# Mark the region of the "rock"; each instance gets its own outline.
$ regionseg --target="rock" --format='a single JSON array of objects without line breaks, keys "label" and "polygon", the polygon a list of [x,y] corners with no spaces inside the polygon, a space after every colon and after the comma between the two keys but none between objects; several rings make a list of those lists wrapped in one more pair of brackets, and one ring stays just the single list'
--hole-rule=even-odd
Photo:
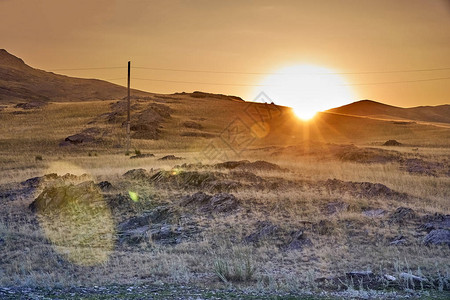
[{"label": "rock", "polygon": [[175,212],[171,208],[164,206],[160,206],[151,211],[143,213],[142,215],[133,217],[121,223],[117,227],[119,232],[122,232],[157,223],[169,223],[176,220]]},{"label": "rock", "polygon": [[239,166],[244,165],[248,163],[251,163],[247,160],[243,160],[241,161],[227,161],[222,163],[218,163],[213,166],[216,168],[234,169],[237,168]]},{"label": "rock", "polygon": [[449,170],[448,165],[447,167],[442,163],[425,161],[421,159],[415,158],[407,159],[402,162],[401,169],[406,171],[409,173],[430,176],[438,176],[438,173],[448,174]]},{"label": "rock", "polygon": [[223,213],[232,211],[238,208],[239,204],[239,201],[234,195],[226,193],[222,193],[216,194],[212,196],[206,194],[199,192],[189,196],[184,197],[179,205],[186,206],[196,206],[200,211],[212,213]]},{"label": "rock", "polygon": [[219,192],[217,193],[223,192],[227,192],[236,191],[244,185],[242,183],[238,181],[222,179],[223,180],[216,180],[208,182],[208,190],[212,192]]},{"label": "rock", "polygon": [[79,133],[69,136],[65,138],[64,142],[60,143],[60,146],[64,146],[68,145],[68,143],[75,145],[80,144],[84,144],[88,143],[99,142],[102,140],[97,137],[102,134],[101,130],[100,129],[95,127],[91,127],[86,129]]},{"label": "rock", "polygon": [[181,231],[174,231],[170,225],[164,225],[160,227],[158,226],[150,231],[151,236],[152,240],[160,242],[162,244],[175,244],[179,242],[177,239],[181,234]]},{"label": "rock", "polygon": [[425,237],[423,243],[426,245],[435,244],[433,245],[444,244],[450,246],[450,230],[444,229],[434,229]]},{"label": "rock", "polygon": [[243,160],[239,161],[229,161],[221,163],[215,164],[214,167],[216,168],[235,169],[252,170],[273,171],[281,171],[285,170],[277,165],[266,161],[259,161],[251,162],[247,160]]},{"label": "rock", "polygon": [[338,213],[347,211],[350,205],[344,202],[331,202],[326,205],[325,212],[326,214],[330,215]]},{"label": "rock", "polygon": [[94,142],[95,140],[95,138],[89,135],[79,133],[74,135],[73,135],[65,138],[65,142],[68,142],[72,144],[77,144]]},{"label": "rock", "polygon": [[159,160],[179,160],[184,159],[180,157],[176,157],[175,155],[167,155],[163,157],[158,159]]},{"label": "rock", "polygon": [[141,169],[133,169],[128,171],[122,175],[124,178],[132,180],[148,180],[150,177],[148,172],[144,169],[140,168]]},{"label": "rock", "polygon": [[420,226],[419,228],[428,232],[435,229],[443,229],[450,230],[450,215],[446,215],[436,214],[433,216],[429,216],[425,217],[431,222],[428,222]]},{"label": "rock", "polygon": [[44,188],[42,192],[28,207],[34,212],[44,213],[48,211],[53,211],[67,207],[71,204],[87,204],[85,205],[95,204],[95,202],[99,202],[103,199],[98,187],[91,180],[77,185],[69,184],[71,185],[52,186]]},{"label": "rock", "polygon": [[218,180],[213,173],[209,172],[186,171],[174,170],[168,171],[160,171],[151,176],[150,180],[155,183],[166,186],[164,187],[172,186],[178,188],[207,188],[212,181]]},{"label": "rock", "polygon": [[60,177],[55,173],[51,173],[40,177],[34,177],[26,180],[20,183],[23,185],[34,188],[38,187],[43,183],[47,181],[50,181],[58,179]]},{"label": "rock", "polygon": [[[135,117],[130,127],[131,131],[133,131],[133,138],[144,139],[152,139],[156,140],[160,138],[162,131],[160,130],[161,124],[171,117],[172,110],[169,106],[162,104],[155,103],[151,103],[143,110],[138,113]],[[125,111],[126,103],[125,101],[119,101],[115,107],[117,114],[120,115]],[[118,118],[115,115],[114,118]]]},{"label": "rock", "polygon": [[263,222],[258,222],[257,228],[258,227],[257,231],[251,234],[244,238],[244,241],[248,243],[257,243],[261,240],[268,237],[269,236],[275,235],[279,230],[278,226],[277,226],[273,224],[269,221],[261,221]]},{"label": "rock", "polygon": [[133,217],[123,222],[117,226],[117,229],[120,243],[134,244],[152,240],[162,244],[174,244],[179,243],[184,239],[200,231],[197,225],[193,222],[185,223],[185,226],[174,226],[180,220],[177,213],[173,207],[165,206],[161,206],[151,211],[143,213],[142,215]]},{"label": "rock", "polygon": [[196,122],[192,121],[185,121],[187,122],[183,122],[182,125],[187,128],[194,129],[199,129],[197,130],[203,129],[203,126],[200,124]]},{"label": "rock", "polygon": [[334,156],[343,161],[349,161],[366,164],[379,163],[385,163],[398,161],[401,157],[399,153],[395,151],[386,150],[377,148],[360,148],[353,145],[329,145],[327,151],[334,153]]},{"label": "rock", "polygon": [[401,235],[394,237],[394,239],[388,244],[391,245],[396,245],[405,244],[406,242],[406,240],[404,236],[402,235]]},{"label": "rock", "polygon": [[428,280],[428,279],[421,277],[413,275],[413,274],[403,272],[399,274],[399,277],[404,280],[411,281],[415,283],[419,283],[427,282]]},{"label": "rock", "polygon": [[384,146],[398,146],[402,145],[401,143],[395,140],[390,140],[386,141],[383,145]]},{"label": "rock", "polygon": [[225,193],[221,193],[214,195],[210,200],[209,207],[205,210],[214,212],[219,213],[229,212],[236,209],[239,205],[239,202],[235,196],[231,194]]},{"label": "rock", "polygon": [[111,189],[112,188],[112,184],[108,181],[101,181],[101,182],[97,184],[99,188],[103,191],[106,191]]},{"label": "rock", "polygon": [[270,171],[284,171],[286,170],[277,165],[276,164],[261,160],[261,161],[250,162],[245,164],[239,167],[247,170],[251,170]]},{"label": "rock", "polygon": [[367,198],[380,197],[393,198],[402,199],[406,198],[406,194],[403,194],[392,190],[386,186],[382,184],[378,183],[364,182],[356,182],[344,181],[336,179],[329,179],[323,184],[329,192],[333,192],[341,194],[348,194],[354,196],[358,196]]},{"label": "rock", "polygon": [[149,230],[150,226],[148,225],[130,229],[120,232],[119,233],[119,242],[122,243],[134,244],[138,244],[149,239]]},{"label": "rock", "polygon": [[400,207],[396,209],[396,211],[391,214],[389,218],[389,222],[392,223],[403,223],[408,220],[411,220],[416,218],[416,215],[414,211],[410,208],[402,207]]},{"label": "rock", "polygon": [[319,234],[320,235],[327,235],[333,233],[333,232],[335,229],[332,222],[328,220],[320,220],[318,223],[313,225],[313,230]]},{"label": "rock", "polygon": [[397,278],[393,276],[388,274],[384,274],[383,277],[385,279],[392,282],[395,281],[397,281]]},{"label": "rock", "polygon": [[198,192],[192,195],[183,197],[183,198],[180,204],[182,206],[188,206],[192,205],[201,206],[207,206],[212,196],[206,194],[202,192]]},{"label": "rock", "polygon": [[153,157],[156,155],[152,154],[136,154],[138,155],[131,156],[130,159],[145,158]]},{"label": "rock", "polygon": [[299,231],[294,231],[291,235],[291,239],[288,243],[286,247],[286,250],[301,250],[306,245],[311,246],[312,244],[310,240],[311,239],[306,238],[303,230],[297,230]]},{"label": "rock", "polygon": [[189,137],[197,137],[208,138],[212,138],[216,136],[216,135],[209,133],[205,132],[201,132],[185,131],[180,133],[180,136]]},{"label": "rock", "polygon": [[31,101],[33,102],[23,103],[17,103],[19,104],[15,105],[15,108],[20,108],[26,110],[41,108],[47,105],[47,103],[45,102],[35,101]]}]

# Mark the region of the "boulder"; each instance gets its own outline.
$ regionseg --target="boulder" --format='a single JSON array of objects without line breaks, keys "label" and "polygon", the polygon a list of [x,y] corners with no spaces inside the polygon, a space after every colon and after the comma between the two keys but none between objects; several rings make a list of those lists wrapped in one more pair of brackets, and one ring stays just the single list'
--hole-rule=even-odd
[{"label": "boulder", "polygon": [[108,181],[101,181],[101,182],[97,184],[99,188],[103,191],[107,191],[111,189],[112,188],[112,184]]},{"label": "boulder", "polygon": [[20,108],[25,110],[36,109],[41,108],[47,105],[47,103],[46,102],[38,101],[30,101],[32,102],[22,103],[17,103],[19,104],[15,105],[15,108]]},{"label": "boulder", "polygon": [[383,145],[384,146],[398,146],[402,145],[401,143],[395,140],[390,140],[386,141]]},{"label": "boulder", "polygon": [[183,122],[182,125],[187,128],[194,129],[199,129],[197,130],[203,129],[203,126],[200,124],[196,122],[192,121],[185,121],[187,122]]},{"label": "boulder", "polygon": [[436,214],[433,216],[427,216],[426,219],[427,217],[430,221],[420,226],[419,228],[428,232],[429,232],[435,229],[443,229],[450,230],[450,215],[446,215]]},{"label": "boulder", "polygon": [[383,209],[370,209],[362,212],[364,216],[369,217],[381,217],[385,215],[386,211]]},{"label": "boulder", "polygon": [[42,192],[28,207],[34,212],[44,213],[50,211],[52,211],[68,207],[72,204],[80,204],[87,205],[94,204],[97,202],[101,202],[103,198],[97,185],[92,180],[75,185],[72,184],[68,185],[50,186],[45,188]]},{"label": "boulder", "polygon": [[304,246],[311,246],[312,244],[310,239],[306,238],[306,237],[303,230],[300,230],[292,232],[290,240],[286,246],[286,250],[302,250]]},{"label": "boulder", "polygon": [[431,231],[430,231],[426,237],[424,239],[423,243],[426,245],[435,244],[433,245],[445,244],[449,246],[450,246],[450,230],[444,229],[435,229]]},{"label": "boulder", "polygon": [[179,205],[187,207],[193,206],[203,212],[214,213],[223,213],[232,211],[237,209],[239,205],[239,201],[234,195],[226,193],[222,193],[216,194],[212,196],[206,194],[202,192],[199,192],[192,195],[184,197]]},{"label": "boulder", "polygon": [[416,215],[413,209],[404,207],[399,207],[390,215],[389,220],[390,223],[403,223],[409,220],[415,219],[416,217]]},{"label": "boulder", "polygon": [[218,213],[229,212],[238,208],[239,204],[238,200],[234,195],[226,193],[221,193],[214,195],[210,200],[209,206],[205,209],[208,211],[214,212]]},{"label": "boulder", "polygon": [[261,240],[274,235],[279,231],[279,227],[273,224],[269,221],[263,221],[258,223],[258,229],[253,233],[244,238],[244,241],[248,243],[257,243]]},{"label": "boulder", "polygon": [[125,178],[131,180],[146,180],[150,178],[149,174],[145,169],[139,168],[141,169],[133,169],[128,171],[122,175]]},{"label": "boulder", "polygon": [[159,160],[179,160],[184,159],[180,157],[176,157],[175,155],[167,155],[163,157],[158,159]]},{"label": "boulder", "polygon": [[138,155],[131,156],[130,159],[146,158],[153,157],[156,155],[152,154],[136,154]]},{"label": "boulder", "polygon": [[334,214],[343,212],[348,211],[349,206],[350,205],[344,202],[331,202],[327,204],[324,210],[325,210],[324,212],[329,215],[333,215]]},{"label": "boulder", "polygon": [[363,182],[358,182],[344,181],[337,179],[329,179],[323,184],[329,192],[333,192],[341,194],[348,194],[353,196],[366,197],[364,198],[383,197],[401,199],[406,198],[406,194],[400,193],[393,190],[384,185],[379,183]]}]

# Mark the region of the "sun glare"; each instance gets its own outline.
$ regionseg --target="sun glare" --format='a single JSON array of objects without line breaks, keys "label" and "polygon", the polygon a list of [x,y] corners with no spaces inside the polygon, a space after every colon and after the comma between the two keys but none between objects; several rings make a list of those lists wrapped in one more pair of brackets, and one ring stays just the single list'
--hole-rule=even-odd
[{"label": "sun glare", "polygon": [[273,74],[268,76],[259,84],[258,89],[254,90],[254,95],[264,92],[275,104],[292,107],[295,114],[302,120],[308,120],[314,117],[316,113],[352,102],[355,98],[352,91],[343,77],[338,74],[334,71],[326,68],[314,65],[293,65],[278,70]]}]

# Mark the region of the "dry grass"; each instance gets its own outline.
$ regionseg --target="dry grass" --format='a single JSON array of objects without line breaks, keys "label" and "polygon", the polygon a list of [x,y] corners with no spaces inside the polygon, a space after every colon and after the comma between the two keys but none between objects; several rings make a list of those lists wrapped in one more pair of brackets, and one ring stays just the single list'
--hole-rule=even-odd
[{"label": "dry grass", "polygon": [[[272,127],[274,136],[267,140],[257,140],[253,148],[238,155],[232,155],[230,159],[266,160],[276,163],[290,171],[251,171],[267,181],[295,182],[284,188],[241,188],[232,192],[240,201],[240,207],[236,213],[212,216],[190,213],[189,218],[202,230],[194,238],[175,245],[165,246],[150,240],[135,246],[120,245],[112,238],[108,240],[107,259],[91,260],[85,265],[75,255],[80,246],[69,239],[76,236],[76,229],[67,226],[67,219],[46,223],[29,211],[28,206],[41,190],[33,194],[20,196],[13,201],[0,198],[0,237],[4,240],[0,256],[0,285],[66,285],[146,282],[222,286],[224,281],[264,290],[299,290],[299,286],[315,288],[314,278],[342,274],[347,271],[368,269],[393,274],[406,266],[415,273],[419,268],[426,277],[449,273],[449,248],[445,246],[425,246],[421,243],[424,233],[418,232],[416,223],[389,224],[389,216],[398,206],[410,207],[419,215],[450,212],[450,177],[414,175],[400,169],[398,163],[368,164],[341,161],[330,157],[310,156],[271,156],[272,151],[297,143],[299,139],[288,139],[284,127]],[[112,133],[101,145],[63,148],[57,146],[62,139],[87,127],[87,123],[109,109],[109,101],[89,103],[89,110],[84,103],[57,103],[32,113],[13,115],[11,106],[1,112],[0,127],[0,187],[5,190],[8,185],[53,172],[63,175],[67,173],[88,174],[97,182],[108,179],[117,189],[104,195],[126,194],[131,188],[141,194],[141,201],[123,215],[138,214],[161,204],[178,205],[182,196],[193,194],[193,190],[167,188],[144,182],[125,182],[122,176],[127,170],[137,168],[170,170],[177,164],[197,162],[212,163],[199,152],[210,140],[179,136],[178,129],[182,121],[208,116],[202,123],[206,131],[219,134],[233,116],[241,114],[244,104],[232,104],[209,99],[198,99],[198,109],[192,110],[187,101],[168,103],[174,110],[171,120],[163,125],[164,139],[157,141],[134,140],[132,147],[142,152],[155,154],[155,158],[131,159],[124,155],[124,149],[109,147],[115,143],[124,143],[122,128],[111,127]],[[381,197],[361,197],[330,192],[320,185],[325,181],[334,178],[346,181],[381,183],[396,191],[410,195],[407,200]],[[392,130],[361,141],[360,146],[382,141],[392,135],[412,144],[442,146],[447,130],[417,126],[410,135],[385,125]],[[94,236],[104,232],[105,224],[117,225],[118,220],[104,212],[103,221],[93,218],[88,209],[68,218],[87,221],[77,228]],[[421,147],[418,152],[408,146],[394,149],[407,157],[414,155],[430,161],[448,161],[449,148]],[[258,221],[267,221],[277,226],[282,233],[253,244],[243,243],[245,237],[257,231]],[[288,251],[276,244],[289,237],[289,232],[301,230],[312,243],[299,250]],[[387,213],[379,218],[366,217],[362,212],[367,209],[383,208]],[[331,214],[326,212],[327,206],[336,202],[345,203],[348,208]],[[396,235],[404,235],[408,241],[407,245],[396,246],[388,245]],[[179,161],[161,161],[157,159],[170,153],[186,159]],[[272,145],[279,148],[267,151],[256,149]],[[341,141],[347,143],[351,140],[340,136],[334,142]],[[36,155],[42,155],[42,161],[34,159]],[[214,105],[206,106],[208,101],[215,101]],[[208,169],[199,171],[212,172],[218,170]],[[214,118],[226,112],[224,118]],[[173,226],[183,226],[183,220]],[[9,127],[10,123],[15,125],[13,131]],[[330,132],[321,136],[331,136]],[[98,154],[89,156],[89,152]]]}]

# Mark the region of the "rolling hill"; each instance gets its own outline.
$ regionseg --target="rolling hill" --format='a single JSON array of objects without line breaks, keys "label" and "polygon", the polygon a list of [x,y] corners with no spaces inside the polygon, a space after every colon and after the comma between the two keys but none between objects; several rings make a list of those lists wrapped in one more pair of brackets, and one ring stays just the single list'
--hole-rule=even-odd
[{"label": "rolling hill", "polygon": [[[53,102],[68,101],[103,100],[120,99],[127,95],[126,88],[121,86],[97,79],[88,79],[76,78],[52,73],[30,67],[21,59],[9,53],[5,49],[0,49],[0,103],[8,103],[36,101],[42,102],[55,101]],[[137,96],[147,96],[152,94],[136,90],[133,90],[133,94]]]},{"label": "rolling hill", "polygon": [[[448,145],[450,129],[412,121],[440,122],[450,123],[450,105],[431,107],[401,108],[367,100],[360,101],[317,114],[315,118],[308,122],[301,121],[286,107],[263,103],[247,102],[238,97],[200,92],[186,93],[178,93],[167,95],[132,90],[131,122],[132,138],[142,143],[150,140],[154,141],[152,145],[191,148],[199,144],[215,143],[219,147],[229,148],[236,153],[250,146],[256,147],[296,145],[307,140],[334,143],[381,144],[387,140],[396,139],[405,144],[414,145],[437,144]],[[34,139],[36,130],[46,132],[52,115],[52,123],[61,125],[49,132],[49,145],[57,145],[67,137],[78,133],[96,135],[95,139],[109,140],[111,144],[118,142],[113,139],[123,136],[123,125],[126,120],[126,101],[121,100],[127,95],[127,88],[100,80],[75,78],[35,69],[25,64],[23,60],[9,53],[5,50],[0,50],[0,103],[4,106],[0,116],[7,122],[22,122]],[[33,104],[26,113],[19,102],[51,103],[43,110],[33,110]],[[9,138],[9,143],[23,143],[15,134],[10,135],[6,132],[0,132],[5,139]],[[42,137],[36,137],[36,144],[42,143]],[[86,116],[86,119],[76,119],[74,116]],[[89,101],[89,113],[86,108]],[[61,122],[67,123],[64,127]]]},{"label": "rolling hill", "polygon": [[404,108],[388,105],[374,101],[368,100],[362,100],[350,104],[328,110],[328,112],[357,116],[362,116],[378,118],[400,120],[407,120],[444,123],[450,123],[450,105],[428,106],[423,106],[408,108]]}]

